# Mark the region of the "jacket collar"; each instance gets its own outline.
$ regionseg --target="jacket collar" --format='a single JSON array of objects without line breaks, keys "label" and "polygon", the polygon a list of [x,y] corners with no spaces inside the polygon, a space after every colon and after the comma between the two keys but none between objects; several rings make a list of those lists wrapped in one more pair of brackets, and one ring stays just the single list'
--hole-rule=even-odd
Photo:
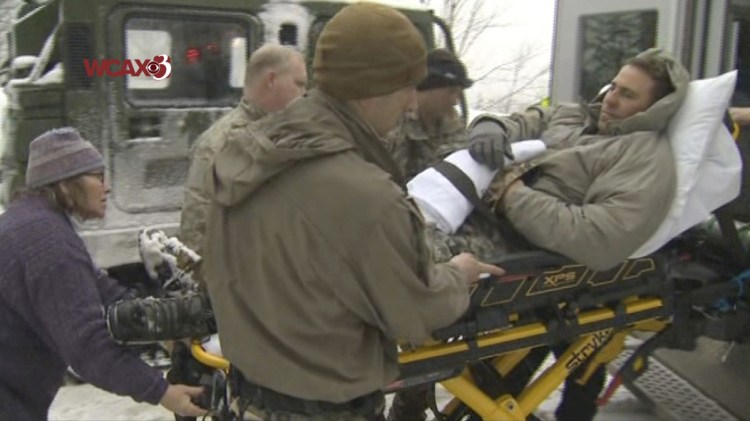
[{"label": "jacket collar", "polygon": [[401,187],[405,188],[404,177],[386,147],[386,142],[356,111],[349,102],[339,100],[318,90],[312,90],[308,95],[314,102],[328,109],[336,115],[341,123],[350,134],[349,138],[352,142],[355,149],[362,158],[389,173],[394,181]]}]

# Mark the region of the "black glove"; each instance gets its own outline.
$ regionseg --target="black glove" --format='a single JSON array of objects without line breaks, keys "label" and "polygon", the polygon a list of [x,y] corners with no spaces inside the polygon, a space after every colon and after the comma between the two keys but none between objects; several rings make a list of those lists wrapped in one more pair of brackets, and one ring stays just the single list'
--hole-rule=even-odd
[{"label": "black glove", "polygon": [[489,167],[494,170],[502,171],[504,167],[506,157],[512,160],[514,157],[505,130],[497,123],[491,120],[482,120],[472,127],[469,133],[469,153],[474,160]]}]

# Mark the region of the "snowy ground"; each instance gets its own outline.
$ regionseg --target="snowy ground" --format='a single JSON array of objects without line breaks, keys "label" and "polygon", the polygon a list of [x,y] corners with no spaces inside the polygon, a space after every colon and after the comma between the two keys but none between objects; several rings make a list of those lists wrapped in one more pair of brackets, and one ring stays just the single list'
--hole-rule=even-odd
[{"label": "snowy ground", "polygon": [[[172,415],[163,408],[146,404],[139,404],[126,397],[121,397],[105,392],[87,384],[66,386],[61,389],[53,403],[49,416],[49,420],[56,421],[78,420],[83,421],[120,420],[168,421],[173,420]],[[597,421],[658,421],[657,417],[651,413],[649,409],[624,388],[620,388],[608,405],[600,410]],[[553,413],[560,397],[559,390],[542,404],[536,414],[545,421],[554,421]],[[450,395],[440,387],[437,391],[438,403],[445,403],[450,399]]]}]

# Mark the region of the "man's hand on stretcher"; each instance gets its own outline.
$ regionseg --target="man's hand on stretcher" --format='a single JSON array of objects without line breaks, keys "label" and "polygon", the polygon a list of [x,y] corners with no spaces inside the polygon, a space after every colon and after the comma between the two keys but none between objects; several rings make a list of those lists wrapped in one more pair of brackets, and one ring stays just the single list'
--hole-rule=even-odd
[{"label": "man's hand on stretcher", "polygon": [[457,267],[465,276],[469,284],[473,284],[479,280],[481,275],[487,274],[495,276],[502,276],[505,272],[502,268],[489,264],[481,262],[475,258],[475,256],[469,253],[461,253],[451,258],[450,263]]}]

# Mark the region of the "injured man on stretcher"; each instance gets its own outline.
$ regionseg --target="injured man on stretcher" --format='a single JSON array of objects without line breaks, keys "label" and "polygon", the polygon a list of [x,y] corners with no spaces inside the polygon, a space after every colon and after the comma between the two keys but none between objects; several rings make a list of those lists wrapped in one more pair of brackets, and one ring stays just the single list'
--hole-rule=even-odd
[{"label": "injured man on stretcher", "polygon": [[[431,242],[436,259],[443,262],[458,253],[467,251],[486,261],[514,251],[543,248],[563,255],[596,270],[608,269],[630,257],[649,254],[673,236],[706,218],[711,210],[732,199],[738,192],[729,185],[718,189],[699,183],[695,173],[700,161],[701,179],[717,176],[712,171],[739,172],[739,157],[731,140],[717,134],[734,84],[733,74],[728,74],[709,87],[695,84],[691,98],[684,102],[690,84],[687,71],[669,56],[657,50],[649,50],[627,61],[609,85],[591,105],[566,104],[550,107],[534,106],[508,117],[480,116],[470,124],[470,149],[454,153],[443,162],[417,175],[408,185],[409,193],[421,208],[430,228]],[[692,198],[701,197],[699,209],[686,212],[688,192]],[[736,157],[736,165],[730,169],[716,161]],[[716,87],[723,84],[727,99],[717,98]],[[678,168],[675,160],[687,161]],[[709,142],[716,136],[722,137],[721,141]],[[706,116],[711,107],[711,119]]]},{"label": "injured man on stretcher", "polygon": [[[738,196],[742,163],[736,145],[721,122],[734,87],[736,71],[713,78],[689,82],[687,72],[666,54],[651,49],[626,63],[599,100],[589,105],[560,105],[552,108],[532,107],[522,113],[503,118],[482,115],[471,124],[471,149],[457,151],[436,166],[421,172],[407,184],[409,194],[423,211],[436,260],[445,260],[462,251],[469,251],[487,261],[512,251],[541,248],[555,252],[596,270],[605,270],[629,258],[650,254],[679,233],[709,218],[710,212]],[[175,257],[167,240],[151,241],[147,235],[139,240],[142,260],[151,279],[169,289],[184,289],[162,281],[161,271],[170,275],[165,278],[188,277],[191,272],[178,262],[200,260]],[[658,77],[647,76],[656,63],[664,63]],[[516,160],[505,159],[511,148]],[[655,81],[663,79],[665,87]]]},{"label": "injured man on stretcher", "polygon": [[[508,117],[480,116],[470,124],[470,149],[456,152],[439,164],[420,173],[408,185],[408,191],[422,211],[429,228],[430,242],[436,261],[446,261],[460,252],[473,252],[481,261],[493,262],[507,253],[540,248],[555,252],[597,271],[607,270],[630,258],[650,254],[681,232],[706,219],[711,211],[735,198],[739,194],[741,162],[737,148],[721,121],[734,88],[735,72],[712,79],[690,82],[688,72],[673,58],[657,50],[649,50],[627,61],[606,89],[590,104],[565,104],[550,108],[536,106]],[[591,420],[596,413],[595,400],[606,378],[603,366],[584,385],[568,380],[556,415],[558,420]],[[424,419],[427,388],[417,388],[397,393],[388,420]],[[514,394],[521,390],[545,356],[532,356],[525,373],[513,373],[508,384]],[[557,355],[568,346],[551,347]]]}]

